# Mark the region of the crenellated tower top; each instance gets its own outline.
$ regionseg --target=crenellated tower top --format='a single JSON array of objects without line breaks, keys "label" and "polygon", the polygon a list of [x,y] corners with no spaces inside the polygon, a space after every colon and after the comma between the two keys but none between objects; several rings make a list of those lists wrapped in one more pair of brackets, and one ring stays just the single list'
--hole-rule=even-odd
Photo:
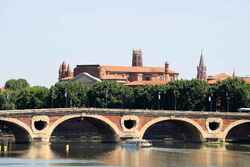
[{"label": "crenellated tower top", "polygon": [[64,61],[63,62],[60,66],[59,69],[59,78],[58,76],[59,81],[68,80],[73,78],[73,71],[71,69],[69,64],[65,64],[67,63]]},{"label": "crenellated tower top", "polygon": [[143,65],[143,57],[142,59],[143,53],[141,49],[133,49],[133,51],[132,56],[133,54],[132,61],[132,65],[133,67],[136,66],[142,67]]}]

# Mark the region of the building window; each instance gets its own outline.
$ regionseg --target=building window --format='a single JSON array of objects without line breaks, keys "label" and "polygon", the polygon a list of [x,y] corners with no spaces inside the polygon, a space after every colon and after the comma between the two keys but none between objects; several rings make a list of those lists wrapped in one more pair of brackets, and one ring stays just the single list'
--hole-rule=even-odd
[{"label": "building window", "polygon": [[151,80],[151,76],[149,75],[144,75],[143,78],[143,80],[150,81]]}]

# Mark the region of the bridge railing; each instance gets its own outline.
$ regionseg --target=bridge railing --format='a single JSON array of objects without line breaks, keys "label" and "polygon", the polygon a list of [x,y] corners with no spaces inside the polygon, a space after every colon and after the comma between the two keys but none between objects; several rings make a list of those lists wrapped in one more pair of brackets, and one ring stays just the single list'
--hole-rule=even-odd
[{"label": "bridge railing", "polygon": [[0,116],[4,116],[23,115],[63,115],[79,113],[93,114],[106,115],[141,115],[162,116],[200,116],[207,117],[205,116],[214,117],[250,117],[250,113],[228,112],[219,112],[197,111],[185,111],[165,110],[161,110],[139,109],[121,109],[99,108],[49,108],[47,109],[36,109],[14,110],[1,110],[0,112]]}]

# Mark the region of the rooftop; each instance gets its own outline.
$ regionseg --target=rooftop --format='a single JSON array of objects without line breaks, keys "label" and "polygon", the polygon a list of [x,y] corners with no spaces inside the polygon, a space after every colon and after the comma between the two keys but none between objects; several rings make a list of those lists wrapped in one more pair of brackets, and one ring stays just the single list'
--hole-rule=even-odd
[{"label": "rooftop", "polygon": [[157,80],[155,81],[134,81],[124,85],[129,86],[141,86],[150,85],[154,86],[159,85],[163,85],[169,83],[167,81]]},{"label": "rooftop", "polygon": [[[163,67],[155,67],[145,66],[141,67],[135,66],[137,67],[127,66],[120,66],[104,65],[100,65],[100,67],[101,67],[107,71],[114,72],[119,72],[136,73],[165,73],[165,68]],[[175,74],[179,74],[178,73],[172,70],[169,70],[169,73]]]}]

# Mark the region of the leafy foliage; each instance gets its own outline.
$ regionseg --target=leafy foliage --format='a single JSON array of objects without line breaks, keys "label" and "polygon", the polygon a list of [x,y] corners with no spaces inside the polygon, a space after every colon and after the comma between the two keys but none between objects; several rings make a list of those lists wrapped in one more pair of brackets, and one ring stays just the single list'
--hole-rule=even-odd
[{"label": "leafy foliage", "polygon": [[225,80],[217,85],[214,91],[214,94],[217,102],[218,101],[219,102],[216,107],[221,111],[237,111],[238,108],[245,107],[249,107],[250,105],[250,85],[237,78],[233,79]]},{"label": "leafy foliage", "polygon": [[49,107],[85,107],[87,102],[87,95],[88,87],[83,84],[79,82],[73,81],[70,81],[66,82],[60,82],[55,84],[55,86],[52,86],[49,91],[49,96],[48,101]]},{"label": "leafy foliage", "polygon": [[24,89],[25,88],[29,87],[29,83],[24,79],[20,79],[14,80],[16,79],[10,79],[12,80],[8,80],[5,84],[5,89],[16,90]]},{"label": "leafy foliage", "polygon": [[15,109],[16,108],[15,103],[16,92],[12,91],[2,91],[4,92],[0,92],[0,109],[9,110]]},{"label": "leafy foliage", "polygon": [[192,111],[204,110],[205,108],[204,102],[205,103],[208,92],[208,88],[209,86],[206,81],[194,80],[189,81],[185,80],[181,80],[174,82],[170,83],[169,87],[170,87],[169,91],[170,95],[172,92],[172,96],[176,96],[176,109],[179,110],[194,110]]},{"label": "leafy foliage", "polygon": [[156,109],[194,111],[201,111],[205,110],[210,111],[235,111],[242,107],[250,107],[250,85],[237,78],[226,80],[215,85],[208,85],[206,81],[192,80],[180,80],[161,86],[146,86],[131,88],[112,81],[103,81],[91,86],[87,86],[78,81],[71,81],[59,82],[50,88],[40,87],[38,86],[30,87],[26,80],[10,80],[6,82],[5,90],[0,92],[0,109],[4,110],[11,109],[44,108],[81,107],[92,107],[115,108]]},{"label": "leafy foliage", "polygon": [[87,95],[88,97],[88,105],[91,107],[96,107],[115,108],[128,108],[132,107],[131,105],[133,102],[133,92],[131,88],[127,87],[115,82],[104,81],[96,84],[89,90]]},{"label": "leafy foliage", "polygon": [[48,94],[49,90],[48,89],[44,87],[34,86],[35,87],[31,87],[18,91],[16,99],[16,108],[21,109],[42,108],[46,108],[47,106],[47,102]]}]

